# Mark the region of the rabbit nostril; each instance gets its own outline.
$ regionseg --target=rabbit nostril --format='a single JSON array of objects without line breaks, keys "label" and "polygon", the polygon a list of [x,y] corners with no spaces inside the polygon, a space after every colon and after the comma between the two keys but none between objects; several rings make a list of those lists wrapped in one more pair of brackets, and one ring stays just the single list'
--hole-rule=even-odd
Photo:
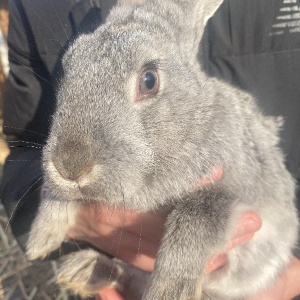
[{"label": "rabbit nostril", "polygon": [[72,179],[75,180],[76,180],[83,176],[87,174],[92,170],[93,166],[94,165],[88,165],[86,166],[82,169],[75,175],[77,175],[76,178]]},{"label": "rabbit nostril", "polygon": [[77,181],[80,177],[82,177],[86,175],[92,170],[93,166],[92,164],[89,164],[81,166],[76,166],[79,167],[75,169],[68,167],[66,161],[65,163],[61,163],[59,162],[55,159],[53,159],[53,163],[56,169],[61,176],[65,179],[73,181]]},{"label": "rabbit nostril", "polygon": [[57,146],[52,155],[52,161],[56,169],[61,176],[65,179],[73,181],[77,181],[80,177],[84,176],[89,173],[92,169],[94,165],[90,149],[87,144],[80,143],[76,142],[66,142]]}]

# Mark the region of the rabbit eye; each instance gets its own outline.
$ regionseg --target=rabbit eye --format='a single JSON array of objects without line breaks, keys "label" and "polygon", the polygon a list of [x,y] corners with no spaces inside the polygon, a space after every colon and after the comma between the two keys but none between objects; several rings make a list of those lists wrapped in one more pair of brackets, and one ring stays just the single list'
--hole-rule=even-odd
[{"label": "rabbit eye", "polygon": [[138,100],[140,100],[146,97],[153,95],[158,92],[159,86],[159,79],[157,71],[153,69],[149,69],[142,72],[139,77],[138,96]]}]

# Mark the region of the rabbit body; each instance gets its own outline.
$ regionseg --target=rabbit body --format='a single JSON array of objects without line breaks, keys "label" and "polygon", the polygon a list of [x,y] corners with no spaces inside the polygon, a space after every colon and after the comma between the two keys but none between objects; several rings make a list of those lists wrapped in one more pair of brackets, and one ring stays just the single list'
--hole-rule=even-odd
[{"label": "rabbit body", "polygon": [[[107,21],[92,34],[80,36],[69,49],[63,60],[65,74],[58,92],[58,103],[47,145],[44,150],[44,163],[45,177],[51,191],[41,205],[30,234],[27,253],[30,258],[43,257],[59,246],[68,230],[74,223],[82,202],[89,199],[115,207],[122,207],[142,212],[161,211],[168,214],[164,233],[155,267],[143,296],[143,300],[206,299],[239,299],[256,293],[271,284],[289,262],[291,251],[297,240],[298,222],[295,204],[295,182],[284,166],[284,156],[278,146],[279,120],[261,115],[253,97],[214,78],[208,78],[201,70],[197,57],[198,47],[206,22],[223,1],[195,0],[134,1],[119,1],[111,12]],[[202,273],[209,258],[224,249],[229,241],[238,217],[247,209],[254,210],[262,219],[262,228],[251,241],[229,252],[229,265],[209,275]],[[81,295],[87,295],[108,284],[103,274],[96,288],[90,284],[101,254],[90,250],[84,269],[81,262],[70,264],[62,270],[61,282]],[[220,180],[203,188],[194,184],[202,178],[212,177],[214,168],[223,168],[224,174]],[[109,277],[114,286],[122,289],[120,280],[128,268],[118,261],[115,274]],[[157,92],[149,95],[145,82],[151,87],[154,79],[158,85]],[[66,213],[61,210],[61,203],[68,203]],[[131,277],[138,282],[142,276]],[[102,264],[110,265],[104,258]]]}]

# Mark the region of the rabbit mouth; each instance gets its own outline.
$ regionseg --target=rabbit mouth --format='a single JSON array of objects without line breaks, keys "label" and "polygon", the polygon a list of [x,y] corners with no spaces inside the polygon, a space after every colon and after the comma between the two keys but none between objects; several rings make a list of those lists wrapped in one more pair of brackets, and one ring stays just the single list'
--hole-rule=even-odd
[{"label": "rabbit mouth", "polygon": [[44,162],[45,177],[53,194],[61,200],[68,201],[74,201],[90,199],[94,201],[98,201],[107,205],[120,206],[124,206],[124,201],[130,205],[129,199],[133,198],[142,185],[142,180],[137,178],[133,182],[132,178],[127,178],[124,175],[121,180],[119,174],[110,172],[106,173],[104,168],[100,164],[95,164],[85,169],[77,176],[73,178],[60,173],[51,159]]}]

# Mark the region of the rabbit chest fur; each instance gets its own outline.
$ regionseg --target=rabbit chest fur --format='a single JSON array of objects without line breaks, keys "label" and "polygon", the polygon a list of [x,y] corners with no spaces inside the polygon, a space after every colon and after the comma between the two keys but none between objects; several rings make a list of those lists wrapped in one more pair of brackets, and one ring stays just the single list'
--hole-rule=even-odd
[{"label": "rabbit chest fur", "polygon": [[[208,78],[201,70],[197,57],[198,47],[207,20],[221,4],[221,0],[180,0],[120,1],[110,14],[105,24],[91,34],[80,36],[69,49],[63,60],[65,74],[58,92],[58,101],[50,135],[44,151],[45,180],[49,186],[47,197],[42,202],[31,230],[27,253],[31,259],[45,256],[59,246],[69,228],[73,225],[81,203],[88,199],[114,207],[124,207],[142,212],[162,211],[168,214],[164,233],[155,267],[146,287],[139,292],[143,300],[206,299],[241,299],[269,286],[288,263],[297,239],[298,221],[294,201],[296,184],[284,165],[284,156],[278,146],[278,120],[262,115],[251,96],[216,79]],[[106,285],[110,273],[110,284],[124,290],[119,280],[131,267],[117,260],[113,261],[117,267],[112,273],[109,260],[93,250],[79,252],[61,271],[61,281],[75,292],[85,296]],[[252,240],[229,252],[229,266],[205,276],[204,269],[210,257],[217,254],[228,243],[238,217],[248,209],[254,210],[262,218],[263,226]],[[211,176],[217,167],[225,172],[220,180],[204,187],[196,187],[195,182]],[[97,285],[93,276],[95,268],[101,269]],[[60,210],[61,202],[67,203],[66,214]],[[143,276],[130,277],[138,283]]]}]

